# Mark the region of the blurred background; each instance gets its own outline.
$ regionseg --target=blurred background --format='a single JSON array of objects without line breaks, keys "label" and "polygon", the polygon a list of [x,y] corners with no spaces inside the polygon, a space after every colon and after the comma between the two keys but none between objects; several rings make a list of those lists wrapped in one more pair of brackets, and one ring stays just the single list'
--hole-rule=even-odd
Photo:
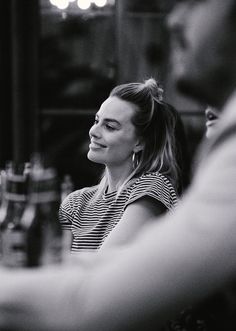
[{"label": "blurred background", "polygon": [[204,134],[204,106],[182,97],[175,89],[172,83],[170,67],[168,61],[169,42],[165,22],[166,17],[174,4],[175,0],[33,0],[2,0],[0,4],[0,42],[1,46],[0,65],[1,110],[0,115],[0,167],[4,167],[7,160],[27,161],[32,153],[36,151],[42,152],[49,163],[56,167],[61,178],[69,173],[76,189],[95,184],[101,171],[101,167],[88,161],[86,156],[88,148],[88,131],[93,122],[95,113],[115,85],[131,81],[141,81],[151,76],[157,79],[164,88],[166,101],[173,105],[180,113],[184,123],[189,144],[190,157],[194,156],[196,148]]}]

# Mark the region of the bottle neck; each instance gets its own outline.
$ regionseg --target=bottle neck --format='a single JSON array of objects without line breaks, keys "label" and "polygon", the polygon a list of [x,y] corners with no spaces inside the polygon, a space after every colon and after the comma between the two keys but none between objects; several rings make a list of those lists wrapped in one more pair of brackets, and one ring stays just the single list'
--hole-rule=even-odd
[{"label": "bottle neck", "polygon": [[6,183],[5,198],[9,203],[20,202],[24,203],[25,201],[26,203],[26,190],[27,192],[26,183],[26,179],[24,176],[20,175],[11,175],[6,179]]},{"label": "bottle neck", "polygon": [[32,178],[30,185],[29,200],[31,203],[38,204],[43,203],[41,204],[55,202],[59,201],[60,197],[59,198],[59,193],[57,185],[57,181],[56,178],[46,178],[36,179]]}]

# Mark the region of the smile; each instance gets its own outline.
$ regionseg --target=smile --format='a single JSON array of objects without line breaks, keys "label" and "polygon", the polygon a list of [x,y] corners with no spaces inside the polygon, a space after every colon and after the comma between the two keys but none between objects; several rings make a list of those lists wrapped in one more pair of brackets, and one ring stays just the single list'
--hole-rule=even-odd
[{"label": "smile", "polygon": [[89,148],[94,149],[105,148],[106,146],[100,144],[95,142],[91,142],[89,146]]}]

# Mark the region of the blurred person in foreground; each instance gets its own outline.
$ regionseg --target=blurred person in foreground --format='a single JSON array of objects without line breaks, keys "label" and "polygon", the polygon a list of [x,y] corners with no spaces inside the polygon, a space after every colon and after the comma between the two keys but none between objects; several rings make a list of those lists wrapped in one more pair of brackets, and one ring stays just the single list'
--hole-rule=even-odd
[{"label": "blurred person in foreground", "polygon": [[[95,121],[89,132],[90,142],[87,156],[90,161],[104,165],[104,173],[98,185],[77,190],[68,195],[60,207],[60,220],[65,233],[69,240],[68,245],[73,253],[96,252],[103,244],[112,246],[126,243],[141,231],[143,227],[151,221],[158,220],[158,216],[173,208],[177,204],[178,196],[182,191],[184,179],[187,174],[186,160],[184,151],[186,143],[183,139],[184,131],[181,136],[179,128],[180,118],[176,110],[161,99],[163,91],[154,79],[150,78],[143,83],[128,83],[116,86],[111,92],[109,96],[102,104],[95,116]],[[119,224],[119,237],[116,233],[117,224]]]},{"label": "blurred person in foreground", "polygon": [[[122,248],[113,251],[101,249],[94,260],[78,259],[78,263],[59,267],[33,270],[24,270],[14,272],[2,269],[0,275],[0,330],[76,330],[84,331],[101,330],[105,331],[142,330],[149,330],[151,326],[155,326],[154,330],[161,330],[163,323],[188,305],[198,303],[219,290],[231,285],[236,276],[236,94],[236,0],[209,0],[193,1],[180,1],[170,16],[168,22],[172,40],[172,52],[173,76],[179,89],[190,96],[207,103],[221,110],[216,134],[209,139],[205,151],[205,158],[200,165],[189,188],[173,213],[169,213],[160,221],[148,226],[138,237]],[[235,330],[234,324],[226,322],[221,331]],[[228,317],[235,317],[235,303]]]}]

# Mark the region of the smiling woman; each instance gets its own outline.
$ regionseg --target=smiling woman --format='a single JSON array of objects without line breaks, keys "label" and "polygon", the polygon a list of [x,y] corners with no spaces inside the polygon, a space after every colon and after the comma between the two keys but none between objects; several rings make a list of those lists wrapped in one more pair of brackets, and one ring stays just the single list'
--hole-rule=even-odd
[{"label": "smiling woman", "polygon": [[[135,128],[131,121],[131,119],[135,111],[135,106],[117,97],[109,97],[102,105],[99,111],[96,115],[95,122],[90,131],[90,138],[91,140],[90,149],[88,153],[88,157],[91,161],[104,164],[110,169],[113,169],[121,166],[122,170],[119,176],[121,181],[125,178],[130,174],[132,168],[131,157],[132,154],[141,151],[142,145],[135,133]],[[108,187],[112,190],[116,187]]]},{"label": "smiling woman", "polygon": [[70,194],[63,202],[60,209],[60,219],[64,230],[69,233],[70,247],[73,252],[95,250],[102,246],[107,247],[124,244],[133,239],[153,217],[173,208],[177,203],[177,195],[181,192],[182,182],[181,174],[182,166],[180,159],[181,151],[176,132],[177,124],[179,120],[177,112],[170,106],[163,102],[162,97],[163,92],[154,79],[150,79],[142,83],[132,83],[120,85],[113,89],[96,114],[94,123],[89,132],[90,140],[88,159],[105,166],[104,174],[99,184],[95,186],[78,190]]}]

